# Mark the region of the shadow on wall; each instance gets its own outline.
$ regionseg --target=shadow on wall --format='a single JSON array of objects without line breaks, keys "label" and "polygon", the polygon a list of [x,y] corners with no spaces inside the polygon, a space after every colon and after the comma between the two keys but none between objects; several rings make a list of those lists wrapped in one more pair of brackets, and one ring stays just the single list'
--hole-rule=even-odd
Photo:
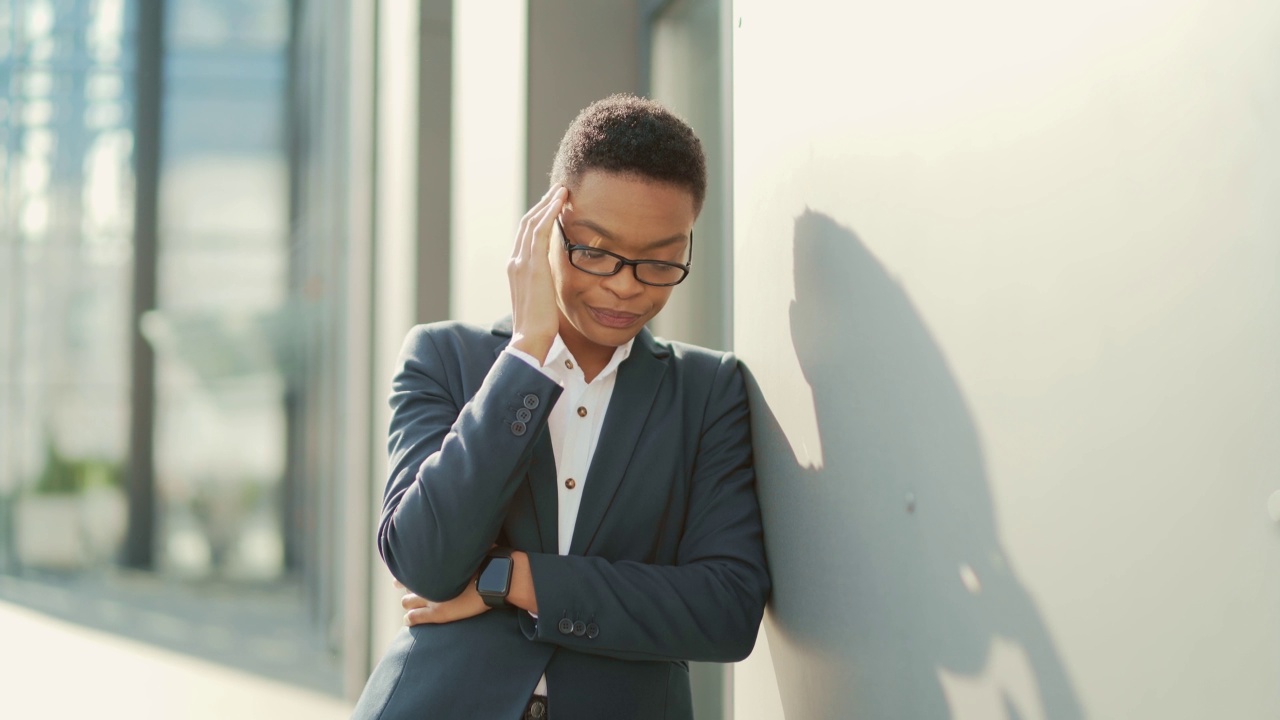
[{"label": "shadow on wall", "polygon": [[[943,687],[945,674],[994,694],[994,707],[1009,718],[1075,719],[1083,716],[1078,700],[1036,607],[1006,562],[996,528],[980,442],[966,403],[939,349],[906,294],[854,234],[824,214],[808,211],[795,221],[795,300],[791,308],[791,336],[815,405],[823,455],[820,467],[802,467],[753,379],[751,386],[759,483],[774,590],[766,626],[786,717],[932,720],[990,715],[952,708]],[[1013,647],[1022,667],[1003,688],[990,667],[993,646]]]}]

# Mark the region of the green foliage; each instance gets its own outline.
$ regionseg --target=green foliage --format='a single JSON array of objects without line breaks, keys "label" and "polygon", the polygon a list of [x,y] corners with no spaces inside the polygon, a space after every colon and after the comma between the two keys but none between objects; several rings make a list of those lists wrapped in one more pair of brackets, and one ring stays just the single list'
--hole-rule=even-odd
[{"label": "green foliage", "polygon": [[63,456],[51,440],[46,443],[46,456],[44,468],[34,488],[36,494],[72,494],[80,492],[89,487],[120,487],[123,483],[123,467],[121,463],[102,459],[82,458],[74,459]]}]

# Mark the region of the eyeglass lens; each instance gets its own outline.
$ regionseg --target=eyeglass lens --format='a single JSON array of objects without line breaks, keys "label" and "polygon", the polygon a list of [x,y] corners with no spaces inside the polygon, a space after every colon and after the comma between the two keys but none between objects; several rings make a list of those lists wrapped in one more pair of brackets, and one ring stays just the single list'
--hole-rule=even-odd
[{"label": "eyeglass lens", "polygon": [[[573,248],[570,254],[571,263],[583,271],[599,275],[610,275],[619,271],[623,264],[619,259],[607,253],[589,248]],[[685,272],[684,268],[676,265],[654,262],[640,262],[633,265],[637,280],[644,283],[658,285],[667,285],[676,283],[683,279]]]}]

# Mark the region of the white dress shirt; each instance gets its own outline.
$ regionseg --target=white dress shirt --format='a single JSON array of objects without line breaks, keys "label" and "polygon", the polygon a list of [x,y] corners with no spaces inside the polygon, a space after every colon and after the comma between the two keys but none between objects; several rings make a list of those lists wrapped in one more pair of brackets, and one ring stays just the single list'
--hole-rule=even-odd
[{"label": "white dress shirt", "polygon": [[[618,366],[629,356],[634,340],[616,348],[612,358],[602,371],[588,384],[575,358],[557,334],[543,365],[530,355],[508,345],[505,351],[520,358],[560,385],[563,391],[548,416],[548,426],[557,472],[558,554],[568,554],[582,497],[588,477],[588,470],[598,442],[604,419],[615,385]],[[545,674],[539,681],[535,694],[547,695]]]}]

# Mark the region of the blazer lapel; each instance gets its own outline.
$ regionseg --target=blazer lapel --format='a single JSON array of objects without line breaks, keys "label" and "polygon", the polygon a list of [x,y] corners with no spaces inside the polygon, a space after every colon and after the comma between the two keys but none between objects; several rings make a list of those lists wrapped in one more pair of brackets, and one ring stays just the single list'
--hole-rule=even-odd
[{"label": "blazer lapel", "polygon": [[[669,354],[653,338],[647,329],[643,329],[636,339],[631,356],[618,367],[614,390],[590,466],[570,548],[570,554],[583,555],[590,546],[628,468],[636,445],[652,408],[656,393],[666,371],[666,363],[661,360]],[[553,479],[552,504],[556,503]]]}]

